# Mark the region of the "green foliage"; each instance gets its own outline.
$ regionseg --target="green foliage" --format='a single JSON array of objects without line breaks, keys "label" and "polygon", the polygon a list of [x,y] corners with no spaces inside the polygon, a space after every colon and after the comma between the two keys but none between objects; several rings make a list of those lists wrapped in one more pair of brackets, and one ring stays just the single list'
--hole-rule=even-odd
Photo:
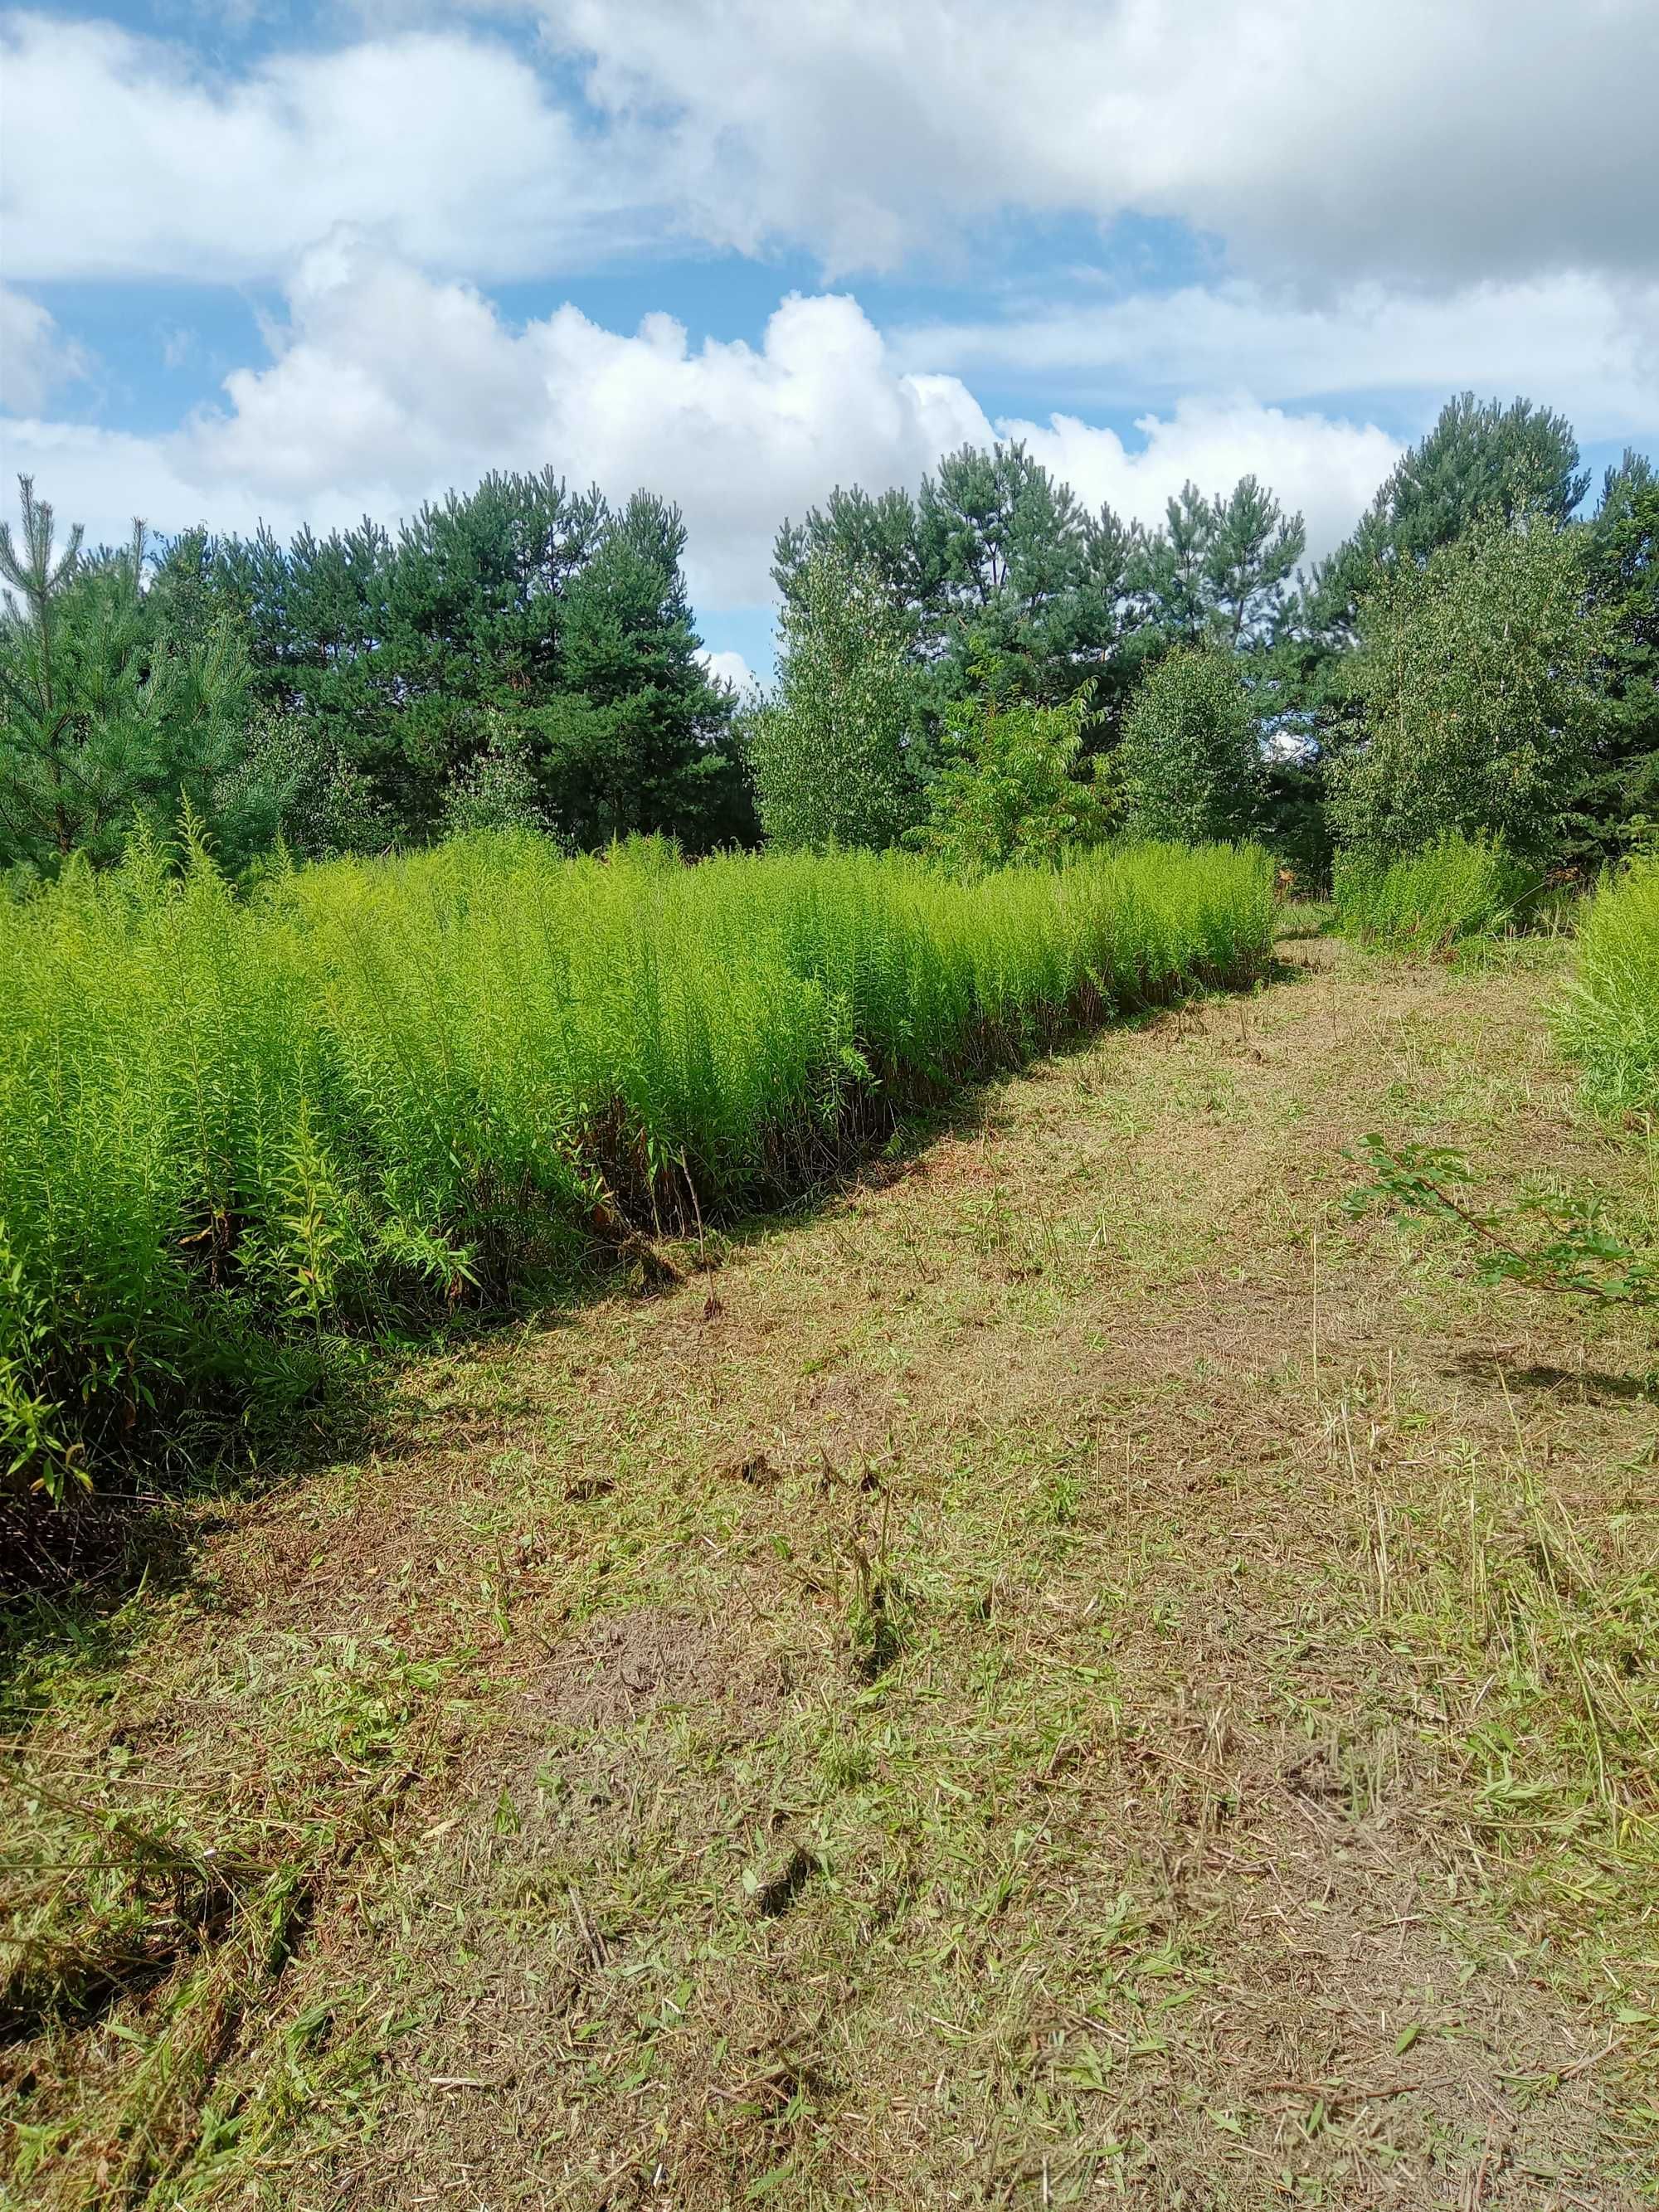
[{"label": "green foliage", "polygon": [[1577,973],[1561,1023],[1565,1044],[1583,1065],[1586,1092],[1601,1109],[1613,1114],[1659,1112],[1659,859],[1648,855],[1605,881],[1587,906],[1579,929]]},{"label": "green foliage", "polygon": [[[1422,1146],[1390,1147],[1375,1134],[1363,1139],[1366,1166],[1375,1180],[1346,1200],[1347,1211],[1358,1217],[1379,1202],[1404,1215],[1455,1224],[1469,1233],[1477,1250],[1477,1279],[1486,1284],[1510,1283],[1608,1305],[1659,1307],[1659,1264],[1629,1242],[1613,1224],[1603,1205],[1592,1197],[1528,1196],[1504,1216],[1480,1209],[1455,1194],[1473,1179],[1466,1159],[1450,1150]],[[1545,1234],[1525,1243],[1516,1242],[1516,1229],[1522,1222],[1540,1222]]]},{"label": "green foliage", "polygon": [[453,776],[444,798],[443,833],[451,837],[486,832],[519,830],[546,831],[550,826],[532,755],[522,735],[509,724],[497,731],[489,748]]},{"label": "green foliage", "polygon": [[755,826],[729,732],[730,696],[711,681],[702,661],[681,568],[686,532],[678,510],[642,492],[602,526],[592,556],[571,580],[562,604],[558,693],[543,714],[526,717],[525,766],[542,757],[540,807],[580,847],[591,850],[633,834],[663,834],[700,851],[753,836]]},{"label": "green foliage", "polygon": [[811,555],[782,609],[776,690],[750,718],[746,740],[761,822],[769,840],[778,845],[821,850],[831,845],[881,849],[896,844],[916,815],[916,780],[912,764],[920,720],[919,688],[907,659],[903,623],[870,570],[853,568],[833,547]]},{"label": "green foliage", "polygon": [[1381,950],[1397,954],[1443,954],[1462,941],[1499,934],[1513,925],[1541,886],[1539,871],[1515,860],[1501,845],[1484,836],[1471,839],[1451,831],[1434,840],[1419,853],[1392,861],[1358,851],[1338,854],[1334,868],[1334,893],[1342,933]]},{"label": "green foliage", "polygon": [[1174,644],[1210,642],[1231,649],[1260,647],[1275,632],[1287,609],[1289,581],[1306,542],[1303,525],[1251,477],[1211,499],[1188,483],[1154,532],[1124,524],[1107,506],[1092,515],[1018,442],[947,455],[913,501],[904,492],[836,491],[799,526],[786,523],[777,539],[774,573],[787,605],[799,595],[811,556],[830,552],[870,575],[891,607],[920,677],[930,733],[941,725],[947,703],[972,689],[975,671],[989,671],[999,696],[1064,704],[1088,681],[1092,701],[1086,748],[1110,738],[1143,667]]},{"label": "green foliage", "polygon": [[287,792],[282,781],[249,774],[244,738],[250,671],[233,624],[217,620],[196,635],[170,627],[165,605],[143,592],[146,544],[141,525],[123,552],[88,559],[76,528],[61,554],[55,554],[53,511],[22,477],[20,537],[0,524],[0,572],[9,590],[0,623],[0,869],[51,872],[77,853],[100,865],[115,858],[139,819],[167,836],[188,809],[234,860],[247,857],[273,836]]},{"label": "green foliage", "polygon": [[1100,842],[1109,831],[1110,810],[1097,781],[1094,763],[1080,763],[1084,725],[1091,705],[1086,688],[1062,706],[1045,708],[1028,702],[1003,702],[988,688],[978,697],[957,703],[946,716],[945,763],[928,786],[928,817],[907,842],[956,872],[963,874],[1018,863],[1052,862],[1073,848]]},{"label": "green foliage", "polygon": [[1194,979],[1249,973],[1270,949],[1272,886],[1261,854],[1147,848],[960,883],[896,855],[728,857],[684,867],[660,844],[567,860],[544,838],[471,837],[410,857],[275,870],[240,898],[198,845],[179,867],[141,838],[122,866],[100,875],[77,863],[55,884],[0,908],[0,1467],[59,1492],[87,1469],[129,1451],[189,1450],[207,1422],[258,1436],[286,1422],[325,1370],[339,1331],[504,1289],[574,1253],[594,1228],[689,1226],[716,1209],[793,1190],[846,1158],[848,1146],[951,1079],[1010,1062],[1075,1022]]},{"label": "green foliage", "polygon": [[1432,428],[1395,465],[1350,539],[1314,573],[1308,615],[1316,632],[1344,640],[1352,635],[1361,605],[1387,572],[1425,563],[1437,551],[1460,538],[1483,516],[1497,514],[1511,522],[1526,514],[1540,515],[1560,526],[1571,517],[1589,487],[1574,433],[1565,417],[1519,397],[1507,406],[1465,392],[1448,401]]},{"label": "green foliage", "polygon": [[[253,711],[243,732],[243,761],[232,773],[232,784],[245,779],[257,792],[280,793],[274,836],[291,855],[319,860],[386,852],[401,842],[399,823],[363,770],[352,765],[322,717],[306,714],[278,715],[260,707]],[[446,813],[451,793],[464,784],[465,771],[446,792]]]},{"label": "green foliage", "polygon": [[1165,522],[1158,532],[1140,534],[1127,567],[1127,581],[1156,638],[1167,644],[1214,645],[1231,651],[1269,640],[1285,614],[1290,580],[1305,548],[1306,534],[1301,515],[1285,516],[1275,495],[1246,475],[1231,494],[1206,497],[1190,480],[1167,504]]},{"label": "green foliage", "polygon": [[1587,774],[1571,801],[1567,855],[1591,866],[1626,854],[1645,824],[1659,822],[1659,477],[1646,457],[1627,451],[1618,468],[1607,471],[1599,512],[1586,530],[1589,599],[1605,620],[1606,632],[1597,682],[1601,703]]},{"label": "green foliage", "polygon": [[198,625],[210,617],[231,621],[248,644],[254,695],[270,721],[306,725],[302,746],[324,763],[331,800],[320,823],[304,787],[282,825],[295,850],[316,854],[422,840],[441,830],[478,783],[498,792],[510,757],[526,805],[574,842],[593,849],[634,832],[671,834],[696,851],[755,836],[755,823],[730,730],[731,699],[702,667],[680,567],[686,534],[678,510],[642,492],[613,512],[596,491],[576,495],[547,470],[533,476],[489,475],[474,491],[427,506],[394,536],[373,522],[322,539],[303,530],[284,548],[270,533],[216,543],[193,532],[167,549],[150,589]]},{"label": "green foliage", "polygon": [[1234,657],[1210,647],[1179,648],[1152,671],[1133,699],[1124,729],[1119,762],[1131,831],[1137,836],[1196,842],[1249,836],[1261,803],[1261,774],[1255,720],[1249,692]]},{"label": "green foliage", "polygon": [[1445,831],[1500,839],[1518,854],[1547,857],[1559,849],[1562,814],[1594,731],[1598,704],[1592,678],[1605,627],[1585,605],[1581,538],[1536,514],[1512,520],[1490,513],[1420,566],[1408,562],[1390,572],[1364,605],[1353,682],[1364,711],[1364,744],[1333,775],[1329,810],[1338,841],[1376,860],[1413,853]]},{"label": "green foliage", "polygon": [[1089,667],[1112,687],[1127,678],[1108,659],[1129,615],[1123,582],[1133,536],[1106,507],[1096,518],[1017,441],[986,451],[968,446],[944,458],[914,501],[903,491],[836,490],[799,526],[786,522],[776,538],[774,574],[787,608],[803,589],[812,556],[830,555],[870,578],[896,616],[933,727],[949,702],[969,687],[975,667],[993,669],[1000,692],[1054,703],[1069,699]]}]

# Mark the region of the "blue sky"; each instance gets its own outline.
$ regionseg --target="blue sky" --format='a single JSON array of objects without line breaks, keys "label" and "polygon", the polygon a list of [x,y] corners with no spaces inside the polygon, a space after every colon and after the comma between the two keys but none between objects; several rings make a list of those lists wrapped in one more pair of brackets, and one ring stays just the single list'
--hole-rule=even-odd
[{"label": "blue sky", "polygon": [[0,458],[99,539],[140,513],[157,529],[390,519],[493,466],[543,466],[621,495],[644,483],[682,503],[692,589],[710,648],[763,669],[770,657],[769,544],[777,523],[844,482],[914,483],[945,447],[1018,434],[1089,500],[1149,520],[1188,475],[1213,489],[1252,470],[1304,514],[1316,553],[1340,539],[1395,455],[1455,389],[1532,397],[1566,411],[1597,470],[1628,444],[1659,453],[1659,167],[1652,155],[1659,19],[1654,0],[914,0],[886,12],[858,0],[366,1],[319,9],[270,0],[131,0],[3,15],[4,242],[0,281]]}]

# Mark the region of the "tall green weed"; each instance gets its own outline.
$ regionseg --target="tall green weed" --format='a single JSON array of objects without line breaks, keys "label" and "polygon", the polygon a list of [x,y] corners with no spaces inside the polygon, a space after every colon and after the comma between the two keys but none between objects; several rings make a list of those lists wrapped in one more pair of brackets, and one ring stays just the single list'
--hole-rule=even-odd
[{"label": "tall green weed", "polygon": [[1491,840],[1448,833],[1408,857],[1388,862],[1358,853],[1337,853],[1334,866],[1334,893],[1341,933],[1385,952],[1424,956],[1443,955],[1465,940],[1501,934],[1523,918],[1540,888],[1541,875]]},{"label": "tall green weed", "polygon": [[1659,857],[1648,856],[1605,880],[1587,904],[1579,927],[1577,973],[1562,1017],[1563,1042],[1583,1065],[1585,1091],[1600,1109],[1611,1114],[1651,1114],[1659,1109]]},{"label": "tall green weed", "polygon": [[603,1231],[671,1229],[801,1186],[902,1106],[1039,1047],[1069,1024],[1194,980],[1237,977],[1264,961],[1272,933],[1269,867],[1254,849],[1145,847],[961,884],[899,854],[732,856],[688,867],[660,845],[573,861],[531,833],[468,837],[414,856],[277,870],[240,896],[198,848],[177,869],[145,845],[108,874],[71,867],[57,885],[0,908],[0,1473],[60,1491],[118,1454],[190,1449],[200,1421],[282,1422],[317,1381],[341,1332],[503,1290]]}]

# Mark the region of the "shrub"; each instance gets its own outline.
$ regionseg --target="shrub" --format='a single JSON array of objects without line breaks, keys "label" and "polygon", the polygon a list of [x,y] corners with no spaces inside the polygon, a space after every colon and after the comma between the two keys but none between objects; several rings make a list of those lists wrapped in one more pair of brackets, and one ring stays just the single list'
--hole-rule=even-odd
[{"label": "shrub", "polygon": [[1586,1092],[1601,1111],[1651,1113],[1659,1109],[1659,860],[1649,856],[1606,880],[1587,906],[1580,929],[1578,970],[1562,1018],[1563,1042],[1583,1064]]},{"label": "shrub", "polygon": [[1442,954],[1461,941],[1500,933],[1514,922],[1538,892],[1540,876],[1492,840],[1446,834],[1409,858],[1386,862],[1364,852],[1339,852],[1334,866],[1334,894],[1342,933],[1379,949],[1396,953]]},{"label": "shrub", "polygon": [[1002,702],[990,693],[951,707],[946,715],[946,763],[928,787],[929,819],[906,841],[959,874],[1022,862],[1053,861],[1067,850],[1101,842],[1109,829],[1109,809],[1088,763],[1080,773],[1079,758],[1091,696],[1086,687],[1064,705],[1047,708],[1025,701]]},{"label": "shrub", "polygon": [[595,1229],[674,1227],[802,1186],[905,1105],[969,1073],[1011,1062],[1073,1023],[1199,976],[1237,976],[1264,959],[1272,935],[1269,869],[1260,853],[1147,848],[960,884],[901,855],[729,857],[690,868],[655,844],[571,861],[532,833],[466,838],[421,854],[275,871],[240,898],[198,848],[179,873],[148,845],[103,877],[76,865],[55,885],[0,908],[0,1466],[59,1488],[97,1459],[166,1444],[198,1418],[283,1419],[342,1329],[502,1290],[574,1252]]}]

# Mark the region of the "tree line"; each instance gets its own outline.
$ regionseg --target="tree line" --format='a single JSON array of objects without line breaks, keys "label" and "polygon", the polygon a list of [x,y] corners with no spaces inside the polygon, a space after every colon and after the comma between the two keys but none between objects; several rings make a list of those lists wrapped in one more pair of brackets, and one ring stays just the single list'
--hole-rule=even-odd
[{"label": "tree line", "polygon": [[1462,394],[1393,470],[1344,545],[1304,568],[1305,529],[1253,477],[1212,498],[1188,483],[1152,531],[1087,512],[1018,445],[951,456],[915,498],[843,490],[778,535],[775,574],[782,601],[779,683],[752,717],[748,748],[764,827],[796,842],[908,842],[962,861],[997,864],[1115,826],[1189,840],[1263,836],[1310,880],[1324,876],[1337,843],[1391,856],[1447,830],[1492,837],[1547,863],[1590,867],[1625,849],[1659,810],[1659,484],[1649,459],[1627,452],[1585,517],[1589,477],[1565,418],[1519,398],[1508,407]]},{"label": "tree line", "polygon": [[283,843],[301,857],[390,849],[476,827],[533,826],[585,850],[637,832],[667,835],[694,853],[757,842],[916,848],[959,868],[1036,858],[1123,830],[1192,839],[1261,836],[1313,879],[1338,844],[1394,854],[1449,828],[1496,836],[1532,858],[1587,868],[1626,848],[1659,805],[1659,480],[1638,453],[1607,472],[1595,506],[1570,424],[1527,401],[1483,404],[1462,394],[1389,474],[1346,544],[1309,567],[1304,524],[1251,476],[1212,496],[1188,483],[1151,530],[1085,505],[1016,442],[946,455],[918,490],[843,489],[777,533],[780,665],[769,694],[744,702],[706,672],[684,578],[684,525],[674,507],[644,491],[617,507],[544,472],[495,475],[389,529],[178,538],[88,551],[24,483],[20,529],[0,529],[0,872],[49,874],[76,852],[107,862],[142,821],[168,836],[186,808],[231,866]]},{"label": "tree line", "polygon": [[238,866],[282,840],[302,858],[382,850],[473,828],[524,823],[589,848],[639,832],[665,832],[699,851],[758,834],[727,687],[712,682],[702,660],[682,570],[684,526],[673,507],[644,492],[614,509],[595,490],[575,495],[551,472],[489,476],[475,491],[428,505],[394,533],[369,520],[348,532],[216,538],[199,529],[153,547],[140,526],[128,546],[84,552],[77,530],[58,549],[52,511],[22,483],[21,530],[0,529],[0,566],[9,599],[0,638],[0,866],[50,871],[76,851],[107,861],[141,819],[167,834],[185,804],[225,860]]}]

